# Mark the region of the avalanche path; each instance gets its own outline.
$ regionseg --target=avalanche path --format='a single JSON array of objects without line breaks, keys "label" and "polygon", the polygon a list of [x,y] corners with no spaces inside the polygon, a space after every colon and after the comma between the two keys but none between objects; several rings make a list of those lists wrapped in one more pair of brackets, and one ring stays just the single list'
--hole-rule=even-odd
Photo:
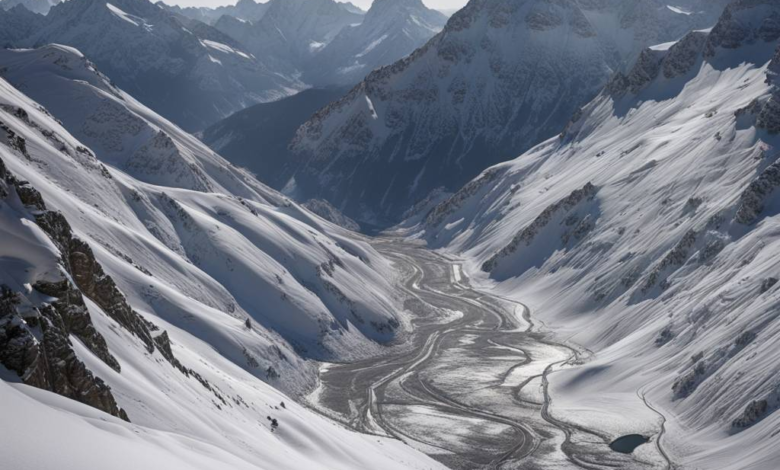
[{"label": "avalanche path", "polygon": [[408,295],[405,308],[414,313],[415,335],[407,344],[389,348],[388,355],[351,364],[323,364],[318,387],[308,398],[310,406],[356,431],[397,438],[455,469],[570,468],[601,469],[663,469],[671,465],[654,435],[655,446],[634,455],[619,454],[610,450],[608,437],[598,432],[568,423],[564,417],[555,416],[547,378],[560,368],[574,365],[589,353],[576,346],[557,342],[530,320],[530,312],[526,306],[472,288],[456,260],[448,259],[421,246],[391,238],[373,240],[377,249],[395,262],[405,276],[403,285]]}]

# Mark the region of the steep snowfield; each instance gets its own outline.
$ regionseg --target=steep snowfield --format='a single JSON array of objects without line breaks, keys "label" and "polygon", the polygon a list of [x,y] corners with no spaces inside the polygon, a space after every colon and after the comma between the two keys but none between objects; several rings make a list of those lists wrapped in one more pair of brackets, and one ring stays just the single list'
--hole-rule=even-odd
[{"label": "steep snowfield", "polygon": [[[82,141],[69,143],[62,128],[57,128],[53,145],[76,149],[53,158],[6,162],[22,178],[32,182],[56,210],[62,210],[78,234],[94,245],[98,256],[137,308],[215,345],[224,356],[284,389],[298,391],[312,383],[311,364],[297,360],[297,356],[334,359],[356,357],[377,351],[375,342],[393,339],[401,322],[389,263],[365,244],[351,240],[342,229],[329,225],[254,180],[249,174],[237,169],[196,140],[116,88],[75,50],[60,46],[48,46],[38,50],[0,52],[7,79],[42,104]],[[6,90],[7,106],[26,108],[33,106],[12,90]],[[243,327],[249,317],[259,326],[259,334]],[[50,118],[30,113],[32,123]],[[285,354],[268,354],[277,345]],[[42,139],[34,133],[30,143]]]},{"label": "steep snowfield", "polygon": [[[127,423],[53,394],[28,387],[0,381],[0,396],[4,404],[5,422],[14,424],[0,429],[4,465],[17,470],[80,469],[100,469],[135,470],[141,468],[162,468],[174,470],[256,470],[343,469],[422,470],[445,469],[440,464],[418,453],[396,440],[361,435],[347,431],[288,401],[286,409],[272,409],[284,398],[266,387],[258,388],[239,382],[240,378],[234,384],[247,401],[249,409],[220,411],[207,410],[202,403],[195,407],[179,402],[178,397],[157,397],[169,406],[166,417],[181,420],[181,429],[166,429],[159,426]],[[268,430],[266,417],[269,413],[279,419],[280,429],[273,433]],[[151,385],[171,389],[177,385],[166,381]],[[146,392],[142,383],[128,390],[133,393]],[[155,364],[148,359],[142,366],[147,369]],[[219,428],[216,423],[230,423],[229,427]]]},{"label": "steep snowfield", "polygon": [[190,131],[198,130],[250,105],[284,97],[305,88],[295,77],[283,75],[260,58],[253,56],[234,40],[210,26],[175,14],[146,0],[77,0],[57,4],[33,31],[9,39],[8,43],[16,47],[32,47],[50,43],[65,44],[77,48],[93,61],[119,85],[155,111]]},{"label": "steep snowfield", "polygon": [[629,73],[615,77],[604,92],[577,113],[560,137],[546,141],[515,160],[490,168],[428,214],[419,234],[432,245],[462,255],[473,280],[530,306],[533,316],[564,338],[596,353],[590,361],[551,375],[552,415],[615,436],[636,433],[657,437],[663,419],[643,403],[642,396],[667,419],[661,444],[675,462],[691,469],[775,469],[780,458],[776,432],[780,423],[780,324],[777,320],[780,235],[779,105],[780,39],[780,4],[767,0],[740,0],[728,8],[712,33],[694,32],[673,45],[646,50]]},{"label": "steep snowfield", "polygon": [[321,49],[308,68],[304,79],[316,84],[339,84],[352,85],[358,82],[374,69],[390,64],[406,56],[423,45],[443,28],[447,19],[442,13],[428,8],[419,0],[377,0],[372,5],[361,24],[343,29],[331,42]]},{"label": "steep snowfield", "polygon": [[442,32],[408,57],[372,73],[341,100],[320,111],[300,129],[292,148],[299,154],[300,168],[294,176],[300,200],[314,197],[327,199],[350,217],[382,224],[398,220],[404,211],[442,185],[452,192],[489,166],[510,158],[558,132],[576,108],[596,96],[613,71],[620,69],[646,46],[677,39],[692,28],[712,26],[721,12],[724,1],[704,2],[694,16],[674,13],[661,1],[626,2],[622,0],[599,0],[584,2],[569,0],[473,0],[451,18]]},{"label": "steep snowfield", "polygon": [[[55,45],[33,50],[1,52],[5,77],[40,102],[33,101],[2,78],[0,82],[0,283],[0,364],[0,396],[6,425],[0,427],[0,449],[4,464],[16,469],[83,468],[326,469],[340,468],[433,469],[441,466],[397,441],[352,433],[297,405],[280,391],[297,393],[312,385],[316,365],[305,357],[344,359],[376,352],[374,340],[392,339],[399,312],[390,264],[366,244],[291,203],[233,167],[196,140],[111,85],[77,50]],[[71,401],[45,390],[51,390],[80,401]],[[162,160],[164,168],[148,171]],[[47,360],[35,359],[43,350]]]}]

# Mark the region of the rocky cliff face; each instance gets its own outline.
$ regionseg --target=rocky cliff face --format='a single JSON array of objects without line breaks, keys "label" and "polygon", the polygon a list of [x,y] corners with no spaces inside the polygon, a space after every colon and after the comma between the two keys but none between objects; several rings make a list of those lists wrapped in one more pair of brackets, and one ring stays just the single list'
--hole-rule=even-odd
[{"label": "rocky cliff face", "polygon": [[[514,254],[522,247],[530,247],[540,233],[544,229],[555,220],[562,226],[570,228],[572,230],[564,230],[561,236],[561,243],[564,247],[572,237],[579,240],[592,228],[593,222],[590,217],[586,215],[581,216],[575,211],[581,203],[591,201],[596,195],[598,188],[589,182],[582,188],[575,190],[567,197],[548,206],[534,221],[513,237],[509,244],[508,244],[482,264],[482,270],[486,272],[493,272],[499,265],[503,259]],[[526,255],[533,256],[533,252]]]},{"label": "rocky cliff face", "polygon": [[[12,253],[22,261],[48,259],[49,265],[27,267],[22,274],[15,272],[14,263],[9,263],[0,277],[0,363],[17,374],[24,383],[76,400],[128,421],[128,414],[118,404],[109,386],[89,369],[78,355],[71,339],[76,338],[93,354],[117,373],[121,372],[120,364],[110,351],[105,338],[95,327],[85,298],[120,327],[138,339],[150,355],[159,351],[166,360],[188,377],[194,377],[211,392],[211,385],[193,370],[183,367],[173,354],[167,334],[143,318],[131,307],[113,279],[105,273],[88,243],[77,237],[63,214],[48,209],[41,194],[31,184],[12,175],[0,158],[0,212],[5,233],[2,253]],[[31,162],[36,159],[28,151],[26,140],[0,121],[0,144]],[[52,251],[48,253],[38,245],[34,248],[41,253],[29,253],[30,247],[17,246],[19,237],[31,236],[24,220],[34,221],[35,228],[48,239]],[[40,129],[24,109],[3,105],[2,109],[33,128]],[[56,135],[41,129],[43,135],[56,140]]]},{"label": "rocky cliff face", "polygon": [[17,5],[7,10],[0,9],[0,46],[6,47],[10,47],[35,33],[44,23],[45,17],[39,14],[34,13],[21,5]]},{"label": "rocky cliff face", "polygon": [[[80,290],[70,280],[79,278],[85,280],[92,277],[78,267],[70,268],[67,258],[62,257],[61,271],[52,275],[56,280],[39,280],[23,291],[15,291],[7,284],[2,285],[0,295],[0,363],[17,374],[25,384],[51,391],[89,405],[128,421],[127,413],[119,407],[110,389],[103,380],[95,376],[76,355],[70,336],[78,338],[89,350],[114,370],[120,372],[120,365],[109,351],[104,337],[96,331]],[[47,211],[40,194],[27,183],[13,177],[0,159],[0,210],[6,213],[25,211],[38,221],[39,225],[51,238],[71,242],[75,242],[67,225],[55,225],[45,222],[62,216]],[[14,277],[7,272],[3,280],[7,282]]]}]

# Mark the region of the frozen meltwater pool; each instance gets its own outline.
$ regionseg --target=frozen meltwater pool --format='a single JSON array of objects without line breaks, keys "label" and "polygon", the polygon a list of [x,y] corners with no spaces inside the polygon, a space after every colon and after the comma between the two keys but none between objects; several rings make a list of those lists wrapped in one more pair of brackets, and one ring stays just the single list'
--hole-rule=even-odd
[{"label": "frozen meltwater pool", "polygon": [[630,454],[638,447],[649,442],[650,438],[637,434],[632,434],[630,435],[622,436],[611,443],[610,448],[614,451],[626,454]]}]

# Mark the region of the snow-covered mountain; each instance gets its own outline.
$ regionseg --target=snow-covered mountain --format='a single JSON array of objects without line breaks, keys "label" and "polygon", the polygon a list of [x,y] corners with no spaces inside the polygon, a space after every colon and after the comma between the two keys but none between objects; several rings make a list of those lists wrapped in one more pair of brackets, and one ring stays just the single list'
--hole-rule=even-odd
[{"label": "snow-covered mountain", "polygon": [[685,468],[770,469],[780,460],[776,434],[780,421],[780,323],[778,317],[780,223],[780,3],[769,0],[738,0],[728,7],[712,32],[691,32],[679,41],[645,49],[633,68],[611,80],[606,90],[576,113],[562,134],[535,147],[515,160],[489,168],[425,216],[419,235],[433,245],[462,255],[473,281],[528,304],[533,314],[562,337],[591,349],[595,355],[591,361],[550,376],[555,417],[587,428],[647,435],[659,425],[657,416],[626,411],[646,408],[643,400],[666,417],[663,443],[675,463]]},{"label": "snow-covered mountain", "polygon": [[296,130],[318,110],[343,96],[349,89],[336,87],[324,89],[314,88],[305,90],[295,95],[272,102],[258,104],[238,112],[204,130],[200,135],[201,140],[211,148],[233,164],[247,169],[254,173],[260,181],[276,189],[281,189],[286,182],[282,176],[292,157],[288,147],[295,134]]},{"label": "snow-covered mountain", "polygon": [[168,5],[162,2],[160,4],[164,7],[176,13],[186,16],[186,17],[212,25],[224,15],[238,19],[253,22],[259,21],[265,13],[270,3],[258,3],[253,0],[240,0],[234,5],[225,5],[214,8],[202,7],[187,7],[183,8],[177,5]]},{"label": "snow-covered mountain", "polygon": [[46,17],[43,25],[29,37],[15,41],[15,45],[65,44],[78,48],[123,88],[132,92],[135,97],[161,114],[187,129],[198,130],[249,105],[282,97],[302,89],[303,85],[293,77],[287,77],[270,69],[236,42],[212,27],[174,14],[146,0],[76,0],[62,3],[54,7]]},{"label": "snow-covered mountain", "polygon": [[215,23],[215,27],[246,46],[251,53],[265,61],[276,70],[285,73],[301,73],[310,59],[338,35],[342,29],[362,22],[364,15],[334,0],[269,0],[263,17],[253,23],[239,20],[229,16],[224,16]]},{"label": "snow-covered mountain", "polygon": [[[347,357],[371,353],[377,341],[392,339],[403,320],[397,316],[388,263],[365,245],[348,240],[343,231],[327,224],[275,193],[116,87],[77,51],[61,46],[49,46],[36,50],[0,51],[5,79],[46,107],[74,135],[65,137],[59,128],[50,140],[64,149],[58,159],[36,159],[5,162],[19,178],[33,182],[53,209],[62,211],[80,237],[89,242],[134,306],[203,339],[220,339],[219,352],[246,368],[271,379],[284,389],[295,390],[310,383],[309,369],[295,357]],[[239,327],[250,318],[258,328],[244,332]],[[269,356],[264,348],[278,347],[284,353]],[[255,342],[254,330],[261,333]],[[270,367],[278,373],[266,374]]]},{"label": "snow-covered mountain", "polygon": [[0,46],[7,47],[11,47],[21,39],[29,36],[38,31],[45,21],[45,17],[39,14],[33,13],[22,5],[18,5],[7,11],[0,10]]},{"label": "snow-covered mountain", "polygon": [[618,0],[474,0],[450,18],[443,32],[408,57],[372,73],[341,100],[320,111],[301,128],[292,146],[301,160],[288,189],[302,200],[314,197],[327,199],[353,218],[383,223],[398,219],[404,211],[442,185],[452,192],[489,165],[505,160],[558,132],[578,106],[595,97],[612,73],[637,56],[644,46],[677,39],[691,29],[713,26],[726,1],[687,1],[684,6],[669,8],[664,0],[629,2]]},{"label": "snow-covered mountain", "polygon": [[[289,400],[279,390],[297,394],[314,384],[316,367],[308,358],[348,359],[375,353],[378,341],[391,339],[403,330],[405,321],[394,287],[394,273],[388,261],[363,242],[285,199],[221,158],[198,141],[117,88],[75,49],[56,45],[33,50],[0,50],[0,177],[0,389],[5,415],[0,449],[4,463],[18,469],[42,469],[66,466],[90,468],[304,468],[404,469],[443,468],[399,441],[351,433]],[[41,439],[48,443],[46,452],[40,452]]]},{"label": "snow-covered mountain", "polygon": [[340,84],[351,85],[357,83],[371,71],[408,55],[423,45],[443,28],[448,18],[441,13],[428,8],[419,0],[375,0],[361,24],[343,29],[333,40],[318,53],[307,68],[306,81],[316,84]]},{"label": "snow-covered mountain", "polygon": [[48,14],[50,9],[60,1],[58,0],[0,0],[0,9],[5,10],[9,10],[18,5],[20,5],[32,12],[44,15]]}]

